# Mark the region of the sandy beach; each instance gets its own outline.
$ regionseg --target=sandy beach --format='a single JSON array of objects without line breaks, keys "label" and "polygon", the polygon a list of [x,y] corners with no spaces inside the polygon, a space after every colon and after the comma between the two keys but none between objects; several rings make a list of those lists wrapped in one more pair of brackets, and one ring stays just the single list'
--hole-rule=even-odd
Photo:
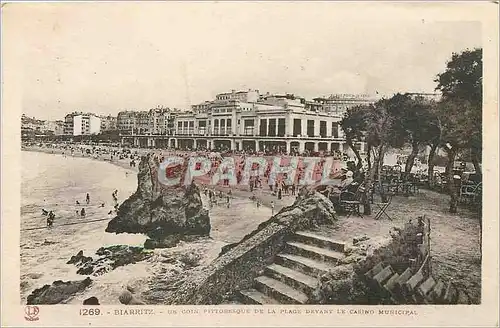
[{"label": "sandy beach", "polygon": [[[66,263],[70,258],[81,250],[88,256],[92,256],[99,247],[117,245],[142,246],[147,236],[139,234],[111,234],[104,231],[109,221],[113,216],[108,214],[112,206],[112,191],[118,189],[119,203],[132,194],[137,186],[136,168],[131,168],[126,160],[109,161],[105,158],[96,159],[77,155],[73,156],[62,155],[62,151],[43,149],[32,149],[22,152],[23,162],[31,165],[23,167],[21,221],[21,287],[23,304],[32,291],[56,280],[79,280],[86,277],[76,273],[77,267]],[[214,207],[210,210],[211,226],[211,237],[189,242],[181,242],[177,247],[151,251],[155,254],[145,261],[120,267],[101,276],[93,277],[94,283],[84,292],[66,301],[71,304],[80,304],[86,297],[95,296],[104,304],[119,304],[118,297],[127,285],[133,285],[140,292],[149,288],[148,282],[157,275],[165,271],[169,264],[162,263],[162,259],[169,254],[179,254],[194,250],[202,254],[198,265],[208,265],[218,254],[222,246],[238,241],[244,236],[255,229],[257,225],[271,216],[271,210],[264,206],[258,207],[245,195],[235,195],[230,210],[224,205]],[[46,217],[42,215],[42,209],[53,210],[56,216],[54,227],[50,230],[46,228],[45,221]],[[84,206],[88,214],[83,220],[75,213]],[[92,199],[89,205],[85,204],[85,196],[88,191]],[[76,200],[85,205],[76,205]]]}]

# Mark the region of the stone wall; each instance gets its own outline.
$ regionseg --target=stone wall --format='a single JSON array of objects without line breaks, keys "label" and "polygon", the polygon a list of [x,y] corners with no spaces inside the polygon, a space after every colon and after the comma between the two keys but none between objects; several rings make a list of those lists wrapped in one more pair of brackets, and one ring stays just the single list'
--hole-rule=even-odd
[{"label": "stone wall", "polygon": [[274,260],[275,255],[282,251],[288,236],[295,231],[327,223],[332,223],[335,219],[335,212],[332,203],[319,193],[311,193],[298,200],[291,206],[283,208],[280,212],[267,221],[262,223],[256,230],[242,239],[239,243],[230,246],[212,264],[193,275],[184,281],[181,287],[173,297],[170,304],[219,304],[223,302],[235,292],[251,287],[254,278],[260,275],[262,270]]},{"label": "stone wall", "polygon": [[424,218],[418,218],[408,221],[402,229],[393,228],[390,237],[377,239],[363,238],[355,238],[349,255],[333,270],[320,278],[320,284],[310,302],[316,304],[380,304],[391,303],[387,294],[379,293],[377,282],[372,281],[375,275],[386,269],[386,271],[380,274],[377,278],[388,278],[384,274],[408,275],[407,269],[416,272],[421,269],[426,271],[430,270],[430,261],[429,257],[430,251],[430,227]]}]

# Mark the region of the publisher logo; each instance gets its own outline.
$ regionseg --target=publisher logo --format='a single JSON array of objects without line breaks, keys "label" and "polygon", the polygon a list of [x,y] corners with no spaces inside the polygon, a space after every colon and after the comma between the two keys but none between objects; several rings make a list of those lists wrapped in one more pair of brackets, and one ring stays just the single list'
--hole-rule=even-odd
[{"label": "publisher logo", "polygon": [[39,320],[38,316],[39,312],[40,311],[38,306],[26,306],[25,311],[25,319],[28,321],[35,321]]}]

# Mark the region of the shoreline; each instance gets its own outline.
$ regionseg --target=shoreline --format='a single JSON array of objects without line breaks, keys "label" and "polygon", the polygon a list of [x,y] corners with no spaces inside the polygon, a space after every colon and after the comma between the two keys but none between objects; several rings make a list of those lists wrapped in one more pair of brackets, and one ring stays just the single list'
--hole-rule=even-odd
[{"label": "shoreline", "polygon": [[[81,155],[81,153],[76,153],[76,151],[74,155],[70,155],[64,154],[67,156],[77,158],[84,158],[102,162],[111,164],[129,171],[137,173],[138,171],[137,167],[130,167],[129,163],[121,162],[117,162],[121,160],[114,160],[102,158],[97,158],[90,156]],[[36,147],[28,147],[22,146],[21,151],[33,152],[37,152],[42,153],[53,155],[63,155],[65,151],[58,149],[51,149]]]},{"label": "shoreline", "polygon": [[[271,209],[271,201],[274,201],[275,210],[274,214],[278,213],[283,207],[289,206],[294,203],[290,198],[295,196],[286,195],[280,200],[269,190],[264,187],[262,188],[257,188],[255,195],[260,201],[261,205]],[[85,158],[110,164],[127,170],[136,174],[138,173],[138,167],[130,167],[130,166],[126,159],[120,160],[113,160],[100,157],[96,158],[90,155],[80,154],[82,153],[76,151],[74,155],[66,155],[66,156],[78,158]],[[53,155],[62,155],[66,151],[55,148],[53,149],[37,147],[29,147],[23,146],[20,151],[25,151],[38,152]],[[254,194],[247,190],[242,190],[239,185],[231,187],[233,198],[238,198],[247,200]],[[217,185],[214,186],[210,185],[209,189],[226,192],[230,189],[227,186]],[[200,184],[199,185],[201,193],[203,194],[202,187],[206,185]]]}]

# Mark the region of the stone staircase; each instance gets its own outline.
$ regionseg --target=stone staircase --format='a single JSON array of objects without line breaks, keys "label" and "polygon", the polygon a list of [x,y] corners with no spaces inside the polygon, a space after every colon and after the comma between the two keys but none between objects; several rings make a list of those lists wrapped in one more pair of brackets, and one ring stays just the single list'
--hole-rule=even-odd
[{"label": "stone staircase", "polygon": [[250,289],[239,291],[239,302],[246,304],[306,304],[319,282],[318,276],[327,272],[338,264],[340,259],[345,258],[346,243],[337,241],[310,231],[300,231],[295,233],[287,243],[282,253],[277,255],[274,262],[265,268],[263,275],[254,279],[254,286]]}]

